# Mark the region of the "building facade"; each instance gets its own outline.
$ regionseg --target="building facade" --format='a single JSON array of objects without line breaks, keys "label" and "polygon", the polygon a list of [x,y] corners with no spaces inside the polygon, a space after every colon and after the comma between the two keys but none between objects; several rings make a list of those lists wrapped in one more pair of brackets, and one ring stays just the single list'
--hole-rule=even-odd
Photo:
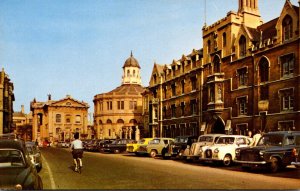
[{"label": "building facade", "polygon": [[88,111],[89,105],[83,101],[79,101],[73,98],[69,95],[62,99],[56,101],[51,99],[51,95],[48,95],[48,100],[45,102],[39,102],[34,99],[30,104],[30,108],[33,116],[33,120],[32,139],[33,141],[37,140],[39,142],[48,141],[52,142],[63,141],[69,141],[73,139],[73,135],[75,132],[79,132],[81,138],[83,139],[88,137]]},{"label": "building facade", "polygon": [[238,12],[229,12],[226,17],[211,25],[203,27],[203,110],[203,123],[206,132],[221,132],[227,130],[235,134],[246,134],[250,131],[300,130],[300,110],[298,100],[300,100],[299,84],[300,80],[299,55],[299,17],[299,7],[292,5],[290,1],[286,0],[284,7],[278,17],[266,23],[262,23],[258,8],[258,0],[240,0]]},{"label": "building facade", "polygon": [[3,68],[2,71],[0,73],[0,134],[13,132],[13,101],[15,101],[14,92],[13,94],[14,86],[9,77],[5,72]]},{"label": "building facade", "polygon": [[107,93],[100,94],[94,95],[94,124],[97,134],[97,138],[101,139],[108,138],[122,138],[139,139],[141,134],[145,131],[143,124],[142,109],[142,93],[146,90],[141,86],[140,66],[138,62],[132,55],[124,62],[123,68],[122,85]]},{"label": "building facade", "polygon": [[180,60],[175,60],[170,64],[159,64],[155,63],[153,69],[150,82],[149,89],[151,93],[148,99],[149,111],[149,128],[153,137],[159,136],[166,137],[174,137],[180,135],[199,135],[200,113],[199,104],[200,106],[201,80],[201,66],[202,50],[193,50],[192,53],[186,56],[184,54]]},{"label": "building facade", "polygon": [[13,115],[13,121],[15,132],[16,135],[26,141],[31,141],[32,139],[32,112],[26,114],[24,109],[24,105],[21,106],[21,111],[14,112]]},{"label": "building facade", "polygon": [[[300,130],[300,107],[298,101],[300,97],[300,85],[299,28],[300,15],[299,6],[292,5],[290,1],[286,1],[279,17],[263,24],[258,7],[258,0],[238,0],[239,7],[237,12],[229,11],[226,17],[209,26],[203,26],[203,49],[199,50],[195,59],[192,54],[185,56],[169,65],[154,65],[149,87],[150,93],[146,94],[152,100],[149,105],[149,116],[150,124],[156,122],[151,113],[158,113],[153,115],[158,117],[158,127],[161,131],[160,136],[172,136],[194,134],[194,132],[183,128],[195,121],[197,134],[208,133],[222,133],[247,135],[249,131],[254,132],[258,130],[266,131],[287,130]],[[190,71],[184,70],[190,61],[196,67]],[[190,85],[197,88],[185,87],[188,80]],[[193,85],[193,75],[197,81]],[[193,112],[196,117],[189,117]],[[185,124],[184,117],[188,116]],[[153,109],[155,104],[158,109]],[[196,105],[193,110],[193,103]]]}]

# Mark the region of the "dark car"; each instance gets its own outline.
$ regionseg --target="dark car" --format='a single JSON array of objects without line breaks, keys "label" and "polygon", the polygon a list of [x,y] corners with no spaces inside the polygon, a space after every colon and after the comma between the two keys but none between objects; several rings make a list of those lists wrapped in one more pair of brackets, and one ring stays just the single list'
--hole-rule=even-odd
[{"label": "dark car", "polygon": [[236,158],[235,162],[240,163],[243,169],[250,169],[253,167],[265,167],[272,172],[277,172],[280,168],[284,168],[289,165],[296,160],[294,152],[295,150],[299,150],[300,146],[300,131],[277,131],[275,132],[270,132],[263,135],[258,142],[257,146],[253,147],[240,148],[236,149]]},{"label": "dark car", "polygon": [[125,152],[127,147],[128,142],[129,143],[131,143],[135,142],[134,140],[130,139],[118,139],[114,140],[112,143],[108,144],[105,144],[103,147],[103,151],[105,152],[114,153],[118,153]]},{"label": "dark car", "polygon": [[101,143],[101,140],[99,139],[95,139],[90,141],[86,144],[85,145],[85,150],[90,151],[97,151],[98,150],[97,147],[100,141]]},{"label": "dark car", "polygon": [[6,140],[0,138],[0,188],[6,190],[6,189],[10,190],[14,189],[14,190],[18,189],[31,190],[39,190],[43,189],[43,185],[41,177],[38,174],[36,169],[30,160],[30,157],[26,149],[25,142],[21,140],[13,139],[4,139]]},{"label": "dark car", "polygon": [[170,144],[167,149],[168,149],[167,153],[164,155],[172,157],[177,157],[181,158],[184,152],[188,145],[190,148],[192,144],[198,140],[198,136],[177,136],[176,138],[175,136],[175,141]]},{"label": "dark car", "polygon": [[28,152],[31,159],[32,164],[33,163],[37,170],[37,172],[41,172],[40,171],[42,168],[42,160],[41,153],[38,146],[37,146],[35,142],[25,142],[26,147]]},{"label": "dark car", "polygon": [[104,147],[106,147],[106,145],[110,144],[116,139],[103,139],[105,140],[101,140],[99,143],[98,141],[97,150],[100,152],[104,152]]}]

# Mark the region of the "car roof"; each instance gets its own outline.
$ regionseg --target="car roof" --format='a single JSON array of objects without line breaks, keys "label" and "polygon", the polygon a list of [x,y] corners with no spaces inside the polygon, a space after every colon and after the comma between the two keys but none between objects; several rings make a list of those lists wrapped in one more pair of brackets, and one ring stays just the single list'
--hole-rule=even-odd
[{"label": "car roof", "polygon": [[300,135],[300,131],[272,131],[264,134],[281,134],[296,135]]},{"label": "car roof", "polygon": [[24,150],[25,146],[25,145],[24,141],[16,139],[0,139],[0,149],[6,148],[5,149],[9,148],[21,150]]}]

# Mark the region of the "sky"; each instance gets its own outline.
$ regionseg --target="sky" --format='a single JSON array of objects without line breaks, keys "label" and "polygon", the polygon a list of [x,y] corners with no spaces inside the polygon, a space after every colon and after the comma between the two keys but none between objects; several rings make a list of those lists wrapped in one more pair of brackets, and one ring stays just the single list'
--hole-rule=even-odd
[{"label": "sky", "polygon": [[[108,92],[121,85],[124,61],[130,57],[131,50],[141,66],[142,86],[148,86],[154,63],[163,64],[171,64],[173,59],[178,60],[183,54],[187,55],[194,49],[202,49],[202,28],[205,22],[209,25],[225,17],[229,11],[238,11],[238,0],[206,0],[179,0],[33,0],[0,0],[0,64],[14,84],[15,99],[14,103],[14,111],[20,111],[23,104],[27,114],[30,110],[30,103],[35,97],[37,101],[47,101],[49,93],[53,100],[59,100],[64,98],[68,95],[77,100],[87,102],[90,107],[89,112],[93,113],[94,106],[93,101],[95,95]],[[286,0],[259,0],[259,10],[263,21],[267,22],[279,16]],[[298,6],[298,0],[291,0],[292,4]]]}]

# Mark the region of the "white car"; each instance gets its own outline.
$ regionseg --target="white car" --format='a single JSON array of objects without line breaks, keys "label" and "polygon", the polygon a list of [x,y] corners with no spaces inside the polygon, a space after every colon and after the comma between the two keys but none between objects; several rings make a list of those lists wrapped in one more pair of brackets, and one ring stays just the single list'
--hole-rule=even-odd
[{"label": "white car", "polygon": [[192,160],[196,160],[199,158],[201,149],[204,146],[210,146],[214,144],[220,136],[225,135],[223,134],[204,134],[206,135],[201,135],[198,137],[198,141],[192,144],[190,148],[188,145],[183,154],[183,159],[184,157],[187,161]]},{"label": "white car", "polygon": [[224,136],[220,136],[215,144],[202,149],[200,155],[199,160],[206,161],[211,161],[222,162],[224,166],[229,166],[233,163],[232,162],[235,157],[235,151],[237,148],[244,147],[248,147],[251,142],[251,140],[249,137],[241,135],[222,135]]}]

